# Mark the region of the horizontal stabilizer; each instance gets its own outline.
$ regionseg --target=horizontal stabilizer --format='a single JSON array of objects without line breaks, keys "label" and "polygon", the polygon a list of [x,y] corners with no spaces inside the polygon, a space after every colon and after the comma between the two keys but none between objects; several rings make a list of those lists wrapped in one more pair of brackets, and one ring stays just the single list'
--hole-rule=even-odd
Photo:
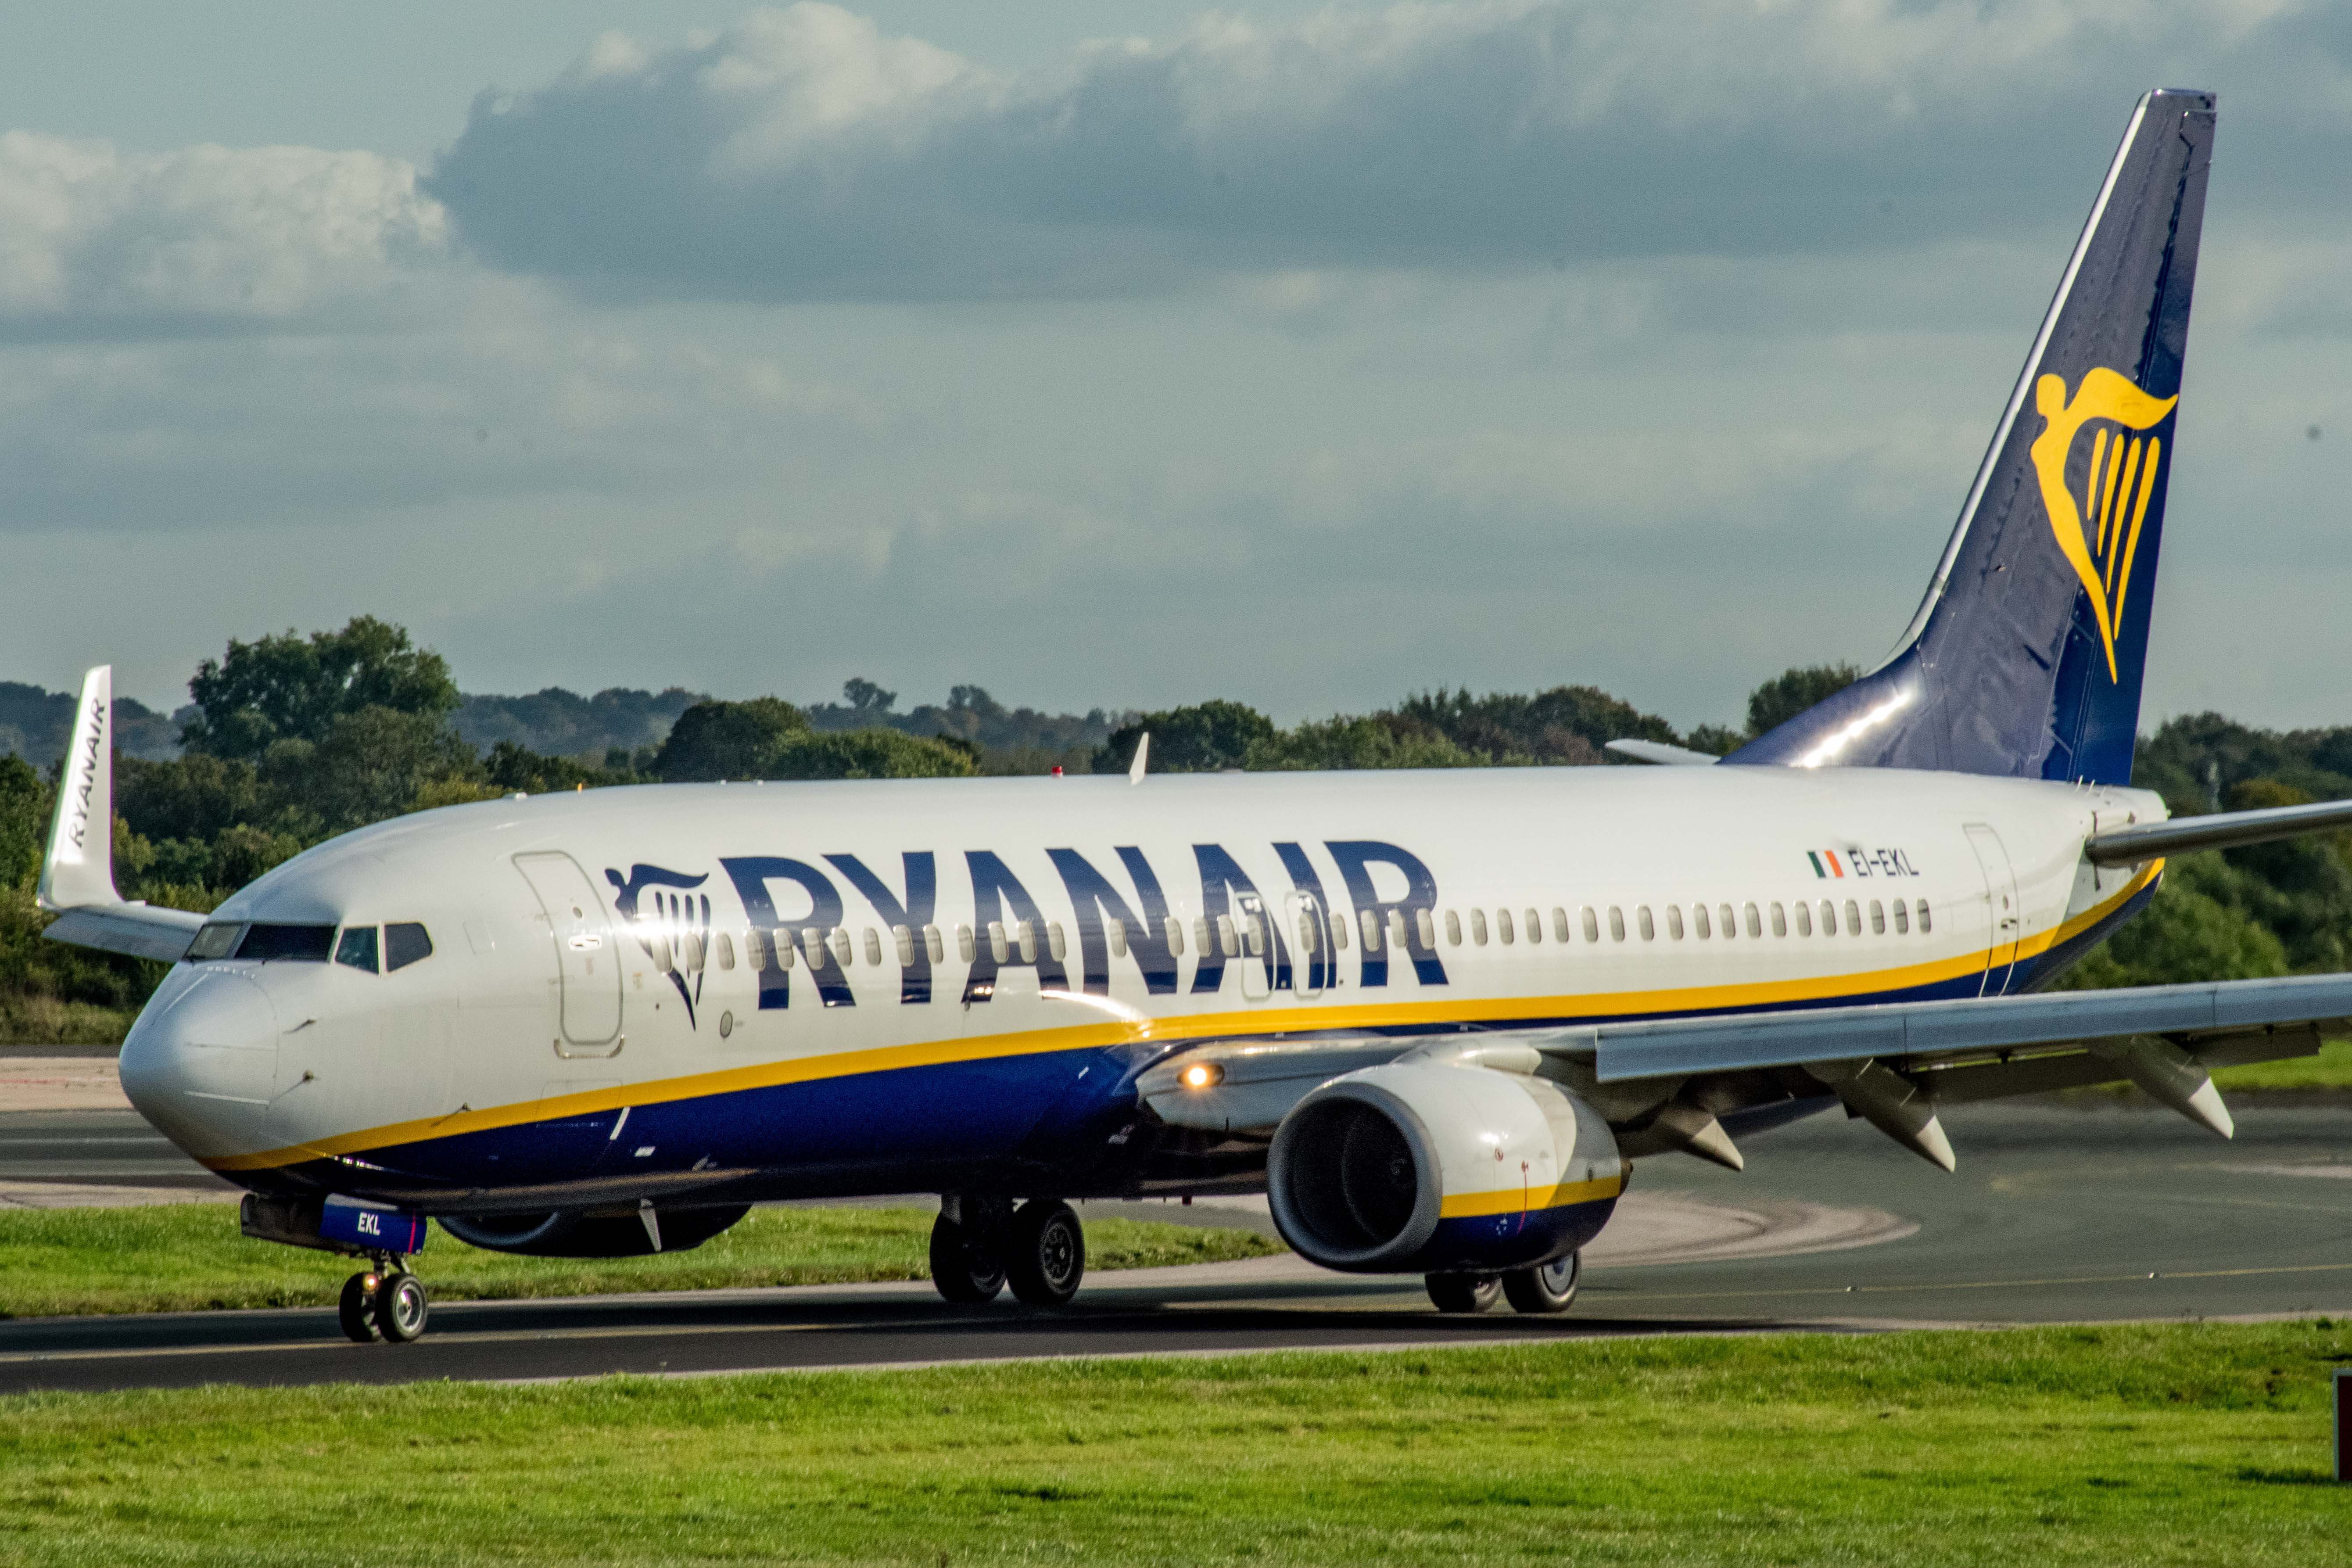
[{"label": "horizontal stabilizer", "polygon": [[1639,740],[1621,739],[1606,742],[1605,750],[1643,763],[1664,765],[1713,765],[1721,760],[1717,755],[1666,743]]},{"label": "horizontal stabilizer", "polygon": [[2219,813],[2118,829],[2092,837],[2084,847],[2088,859],[2101,866],[2126,866],[2194,850],[2232,847],[2315,833],[2352,828],[2352,801],[2336,801],[2230,813]]},{"label": "horizontal stabilizer", "polygon": [[47,939],[78,946],[173,963],[183,958],[206,917],[201,915],[133,901],[78,907],[64,911],[42,931]]}]

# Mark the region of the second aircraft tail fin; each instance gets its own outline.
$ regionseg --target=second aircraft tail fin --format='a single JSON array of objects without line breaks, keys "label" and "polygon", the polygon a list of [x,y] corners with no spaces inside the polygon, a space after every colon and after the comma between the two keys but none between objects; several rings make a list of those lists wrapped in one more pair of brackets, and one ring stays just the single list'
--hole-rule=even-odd
[{"label": "second aircraft tail fin", "polygon": [[2212,93],[2170,89],[2149,92],[2137,107],[1921,605],[1892,657],[1858,681],[1730,754],[1729,763],[1879,766],[2117,784],[2129,782],[2215,117]]}]

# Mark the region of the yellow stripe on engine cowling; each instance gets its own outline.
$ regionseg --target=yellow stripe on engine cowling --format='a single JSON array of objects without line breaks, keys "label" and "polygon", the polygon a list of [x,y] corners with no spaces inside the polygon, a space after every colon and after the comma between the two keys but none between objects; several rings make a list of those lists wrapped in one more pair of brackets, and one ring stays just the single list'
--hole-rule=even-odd
[{"label": "yellow stripe on engine cowling", "polygon": [[1477,1217],[1505,1214],[1526,1213],[1613,1198],[1621,1194],[1626,1183],[1622,1175],[1559,1184],[1550,1189],[1520,1188],[1446,1195],[1441,1202],[1441,1218]]}]

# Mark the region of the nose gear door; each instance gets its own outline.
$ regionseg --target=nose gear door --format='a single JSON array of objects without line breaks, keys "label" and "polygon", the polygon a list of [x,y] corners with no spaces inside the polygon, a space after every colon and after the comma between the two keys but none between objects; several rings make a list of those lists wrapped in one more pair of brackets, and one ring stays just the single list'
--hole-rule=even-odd
[{"label": "nose gear door", "polygon": [[561,991],[561,1040],[558,1048],[562,1055],[610,1056],[621,1047],[623,981],[621,956],[604,904],[583,870],[566,853],[535,852],[514,856],[514,865],[534,890],[549,931]]}]

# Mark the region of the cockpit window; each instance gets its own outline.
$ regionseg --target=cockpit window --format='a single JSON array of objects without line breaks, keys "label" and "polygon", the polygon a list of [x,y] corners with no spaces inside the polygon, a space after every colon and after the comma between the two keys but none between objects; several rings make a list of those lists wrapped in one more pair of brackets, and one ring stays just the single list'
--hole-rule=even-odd
[{"label": "cockpit window", "polygon": [[345,928],[337,944],[334,954],[334,963],[372,973],[378,972],[378,933],[375,927]]},{"label": "cockpit window", "polygon": [[241,922],[208,922],[199,930],[184,955],[189,962],[204,962],[226,958],[234,949],[245,928]]},{"label": "cockpit window", "polygon": [[327,963],[333,946],[335,928],[331,925],[256,923],[247,926],[244,939],[236,948],[236,956],[242,960],[266,962],[281,961]]},{"label": "cockpit window", "polygon": [[384,966],[387,972],[395,971],[430,956],[434,951],[433,944],[425,926],[420,923],[392,923],[384,927]]}]

